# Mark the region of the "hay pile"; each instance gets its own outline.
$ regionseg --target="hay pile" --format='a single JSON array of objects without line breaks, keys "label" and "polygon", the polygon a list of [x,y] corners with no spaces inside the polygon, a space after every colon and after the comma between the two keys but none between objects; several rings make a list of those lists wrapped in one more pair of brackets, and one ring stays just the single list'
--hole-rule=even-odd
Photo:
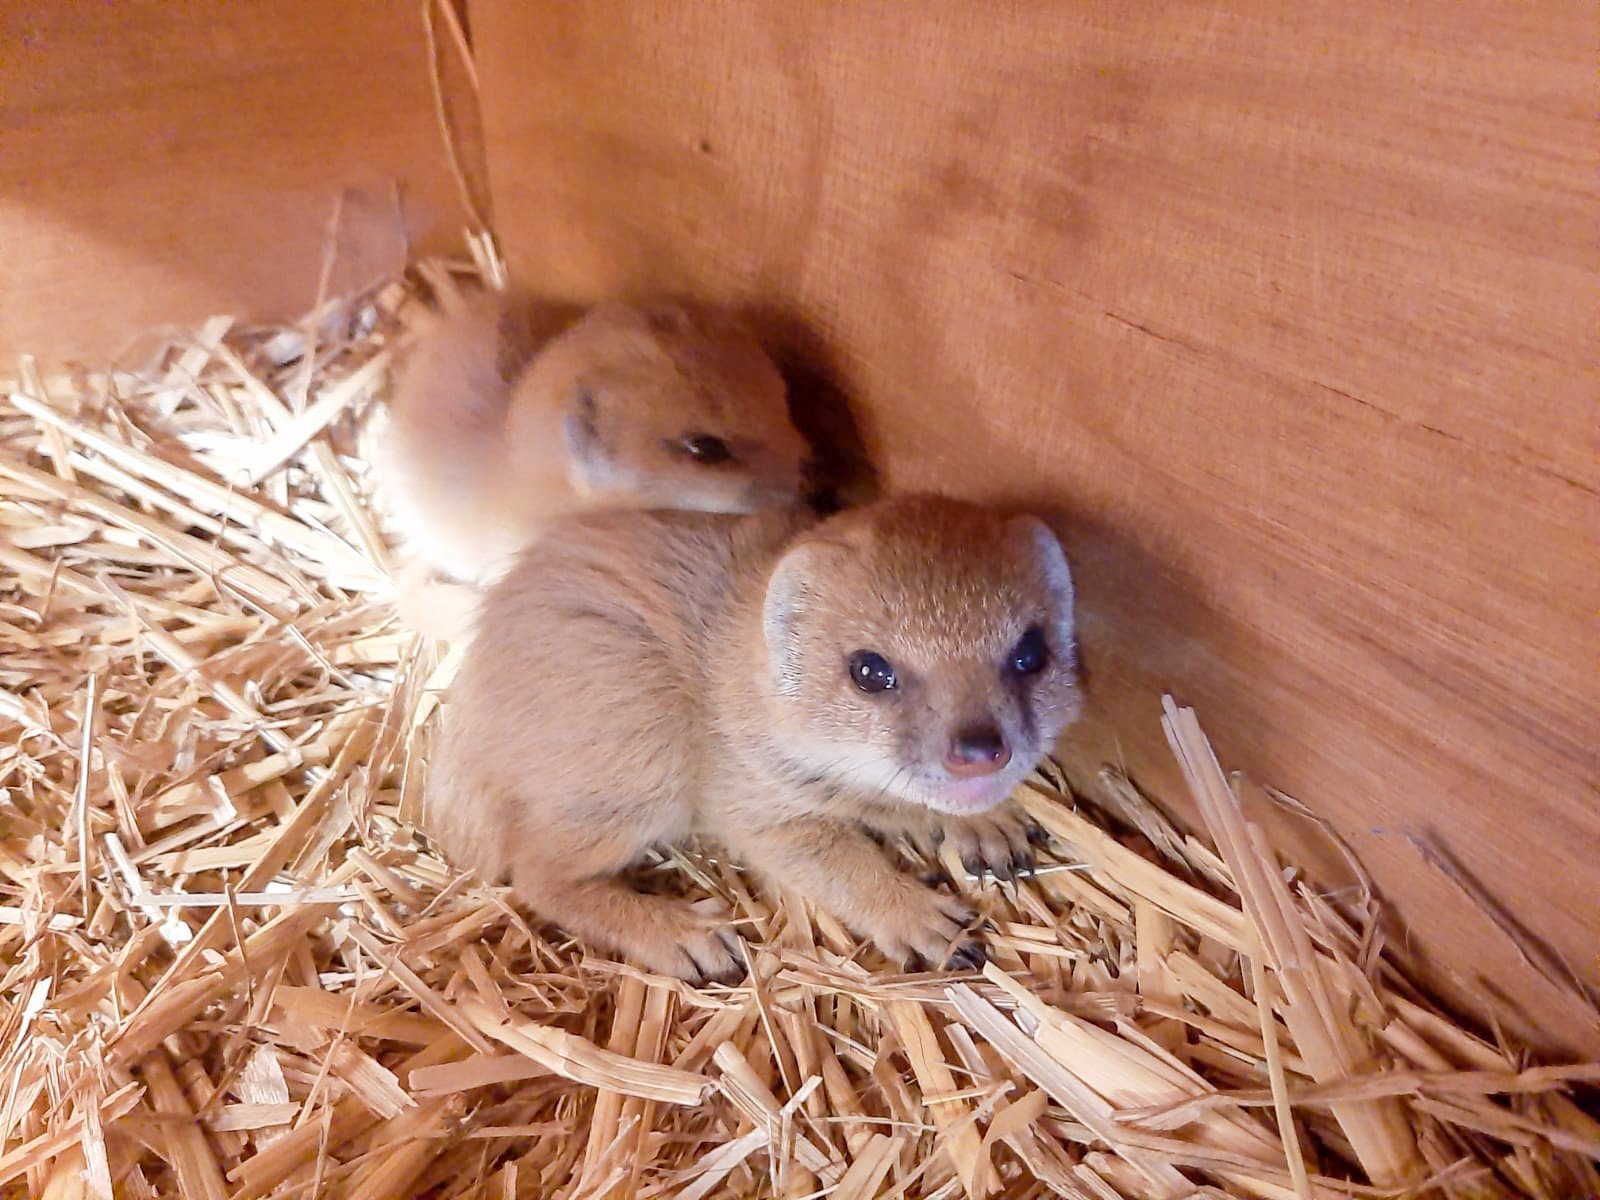
[{"label": "hay pile", "polygon": [[[0,641],[0,1197],[416,1197],[1065,1196],[1079,1198],[1435,1196],[1567,1198],[1600,1194],[1600,1129],[1566,1093],[1600,1066],[1538,1067],[1457,1027],[1412,988],[1375,938],[1370,897],[1340,908],[1279,866],[1247,824],[1191,713],[1168,706],[1167,727],[1207,820],[1211,843],[1180,834],[1122,776],[1103,774],[1091,809],[1077,808],[1054,769],[1039,773],[1024,801],[1054,836],[1056,864],[1019,883],[960,883],[994,922],[993,963],[980,975],[900,975],[826,916],[697,851],[675,854],[655,868],[736,911],[754,970],[745,986],[698,991],[598,959],[519,916],[503,892],[456,875],[415,831],[429,728],[451,665],[395,621],[390,557],[370,503],[357,434],[418,298],[410,283],[324,307],[300,328],[250,330],[220,319],[167,348],[150,371],[43,382],[30,369],[0,406]],[[434,263],[421,273],[436,292],[480,265]]]}]

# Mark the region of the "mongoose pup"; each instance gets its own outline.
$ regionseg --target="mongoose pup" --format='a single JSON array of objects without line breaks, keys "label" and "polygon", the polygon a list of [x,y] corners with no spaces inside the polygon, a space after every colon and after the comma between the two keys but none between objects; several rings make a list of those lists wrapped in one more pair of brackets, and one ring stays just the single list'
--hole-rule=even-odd
[{"label": "mongoose pup", "polygon": [[670,509],[742,513],[796,499],[810,448],[790,422],[784,380],[766,353],[733,315],[672,301],[601,304],[541,346],[533,330],[533,307],[510,293],[488,291],[441,315],[421,333],[399,374],[378,463],[385,500],[411,550],[434,569],[465,583],[481,583],[495,574],[554,515],[593,508]]},{"label": "mongoose pup", "polygon": [[951,837],[969,867],[1005,874],[1030,863],[1033,828],[1008,796],[1078,713],[1072,576],[1060,543],[1043,522],[931,496],[880,501],[821,520],[792,509],[738,517],[683,513],[589,514],[554,523],[485,597],[476,634],[447,704],[428,792],[428,828],[452,859],[491,880],[509,879],[521,903],[587,942],[688,980],[731,977],[741,969],[732,935],[679,901],[634,890],[618,875],[650,849],[698,833],[718,839],[741,862],[806,895],[901,961],[976,965],[984,949],[964,931],[973,915],[959,899],[898,871],[873,835],[906,835],[927,847]]}]

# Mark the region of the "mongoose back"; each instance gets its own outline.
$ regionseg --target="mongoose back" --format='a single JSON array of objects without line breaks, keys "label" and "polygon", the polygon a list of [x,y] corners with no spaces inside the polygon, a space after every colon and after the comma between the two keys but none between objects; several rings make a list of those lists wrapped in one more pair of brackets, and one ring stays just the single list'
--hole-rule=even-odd
[{"label": "mongoose back", "polygon": [[583,515],[553,524],[486,595],[477,632],[447,705],[428,791],[427,828],[452,858],[490,880],[509,879],[521,903],[594,945],[688,980],[730,976],[740,969],[732,936],[679,901],[638,893],[618,876],[649,849],[698,833],[718,839],[744,864],[808,896],[898,959],[936,963],[981,962],[982,946],[964,931],[972,915],[959,899],[900,872],[870,834],[904,834],[928,847],[950,837],[970,867],[1005,873],[1031,862],[1031,826],[1008,797],[1079,711],[1071,572],[1058,540],[1043,522],[931,496],[884,500],[822,520],[791,509],[740,517],[677,513]]},{"label": "mongoose back", "polygon": [[746,512],[796,499],[810,449],[789,420],[785,383],[767,354],[730,314],[673,301],[602,303],[541,346],[532,329],[531,306],[509,293],[489,291],[442,315],[422,333],[400,369],[378,462],[384,498],[411,550],[429,566],[464,583],[484,583],[552,516],[573,511],[613,508]]}]

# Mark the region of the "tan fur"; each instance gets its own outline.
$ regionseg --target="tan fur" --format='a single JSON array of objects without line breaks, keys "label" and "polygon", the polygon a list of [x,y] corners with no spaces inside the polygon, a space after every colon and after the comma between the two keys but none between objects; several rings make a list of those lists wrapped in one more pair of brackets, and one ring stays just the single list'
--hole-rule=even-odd
[{"label": "tan fur", "polygon": [[429,564],[418,558],[402,564],[395,577],[395,604],[397,613],[403,625],[429,639],[451,645],[467,640],[471,635],[482,592],[476,587],[442,578],[434,574]]},{"label": "tan fur", "polygon": [[[727,975],[739,969],[731,937],[678,901],[639,894],[617,876],[649,849],[699,832],[720,840],[745,864],[803,892],[897,957],[975,962],[963,931],[971,914],[958,899],[899,873],[868,832],[908,835],[927,844],[952,836],[972,867],[1005,873],[1029,861],[1029,830],[1008,795],[1078,712],[1071,583],[1059,544],[1042,523],[938,498],[903,498],[850,511],[821,522],[793,510],[734,517],[679,513],[580,516],[554,523],[484,598],[479,629],[448,703],[429,788],[428,829],[455,860],[491,879],[509,878],[521,902],[582,939],[686,979]],[[1013,752],[1008,767],[984,779],[955,779],[940,763],[952,732],[976,720],[993,720]],[[897,669],[898,687],[874,696],[859,691],[846,670],[851,654],[866,648],[882,653]],[[1050,663],[1026,679],[1012,671],[1013,649],[1031,624],[1045,631]]]},{"label": "tan fur", "polygon": [[[432,567],[465,582],[485,582],[554,515],[605,508],[665,508],[720,512],[747,512],[796,499],[809,449],[789,419],[784,381],[766,354],[733,317],[671,301],[600,305],[545,343],[532,325],[534,308],[508,293],[477,295],[424,331],[401,368],[378,461],[383,496],[411,549]],[[685,436],[717,437],[732,453],[728,462],[696,462],[683,447]]]}]

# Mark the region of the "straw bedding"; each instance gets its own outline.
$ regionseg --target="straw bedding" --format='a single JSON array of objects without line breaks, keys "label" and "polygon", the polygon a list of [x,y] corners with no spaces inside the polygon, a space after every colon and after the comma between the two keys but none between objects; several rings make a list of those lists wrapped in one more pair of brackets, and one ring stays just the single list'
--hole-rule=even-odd
[{"label": "straw bedding", "polygon": [[0,406],[0,674],[0,1197],[390,1197],[1063,1196],[1076,1198],[1415,1196],[1563,1198],[1600,1195],[1600,1128],[1573,1099],[1600,1064],[1542,1066],[1460,1027],[1414,989],[1379,936],[1369,892],[1335,901],[1278,861],[1243,815],[1268,799],[1223,776],[1192,713],[1167,705],[1166,728],[1205,819],[1207,837],[1185,836],[1122,776],[1108,770],[1077,798],[1048,764],[1023,799],[1055,838],[1047,867],[1016,884],[956,877],[993,923],[993,962],[983,973],[902,975],[824,914],[693,847],[650,865],[666,884],[733,910],[752,969],[743,986],[699,991],[592,956],[516,911],[505,892],[457,875],[417,831],[427,743],[453,660],[395,618],[392,555],[370,499],[360,437],[423,292],[444,295],[488,262],[481,255],[331,304],[292,329],[245,329],[222,318],[173,341],[143,370],[43,381],[27,366]]}]

